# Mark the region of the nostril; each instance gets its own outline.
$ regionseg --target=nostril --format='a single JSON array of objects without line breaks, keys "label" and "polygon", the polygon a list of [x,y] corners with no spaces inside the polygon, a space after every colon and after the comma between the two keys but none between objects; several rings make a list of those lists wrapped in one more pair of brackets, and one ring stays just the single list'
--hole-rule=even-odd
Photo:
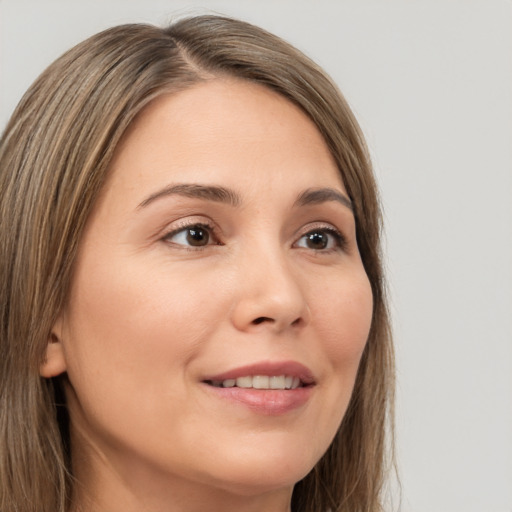
[{"label": "nostril", "polygon": [[254,319],[252,323],[255,325],[258,325],[264,322],[268,322],[272,323],[274,321],[272,318],[266,317],[259,317],[255,319]]}]

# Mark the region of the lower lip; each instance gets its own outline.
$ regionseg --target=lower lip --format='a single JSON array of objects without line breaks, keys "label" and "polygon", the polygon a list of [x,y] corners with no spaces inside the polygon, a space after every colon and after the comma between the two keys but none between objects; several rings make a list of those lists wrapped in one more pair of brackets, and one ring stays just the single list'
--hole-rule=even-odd
[{"label": "lower lip", "polygon": [[242,405],[259,414],[266,415],[282,415],[292,411],[304,405],[310,397],[312,392],[313,386],[300,387],[292,390],[265,390],[250,388],[240,388],[236,387],[226,388],[216,387],[205,384],[211,392],[220,397]]}]

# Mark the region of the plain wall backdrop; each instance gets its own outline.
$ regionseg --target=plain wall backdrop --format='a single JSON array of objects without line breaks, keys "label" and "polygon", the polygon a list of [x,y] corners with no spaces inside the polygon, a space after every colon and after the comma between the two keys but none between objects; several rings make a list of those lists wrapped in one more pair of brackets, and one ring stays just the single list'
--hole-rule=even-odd
[{"label": "plain wall backdrop", "polygon": [[251,21],[289,40],[322,65],[337,82],[353,108],[368,139],[382,193],[386,222],[386,250],[398,362],[397,447],[402,480],[402,512],[512,512],[512,4],[510,0],[257,0],[189,1],[167,0],[0,0],[0,130],[4,127],[19,98],[39,73],[66,49],[99,30],[125,22],[164,23],[173,17],[212,11]]}]

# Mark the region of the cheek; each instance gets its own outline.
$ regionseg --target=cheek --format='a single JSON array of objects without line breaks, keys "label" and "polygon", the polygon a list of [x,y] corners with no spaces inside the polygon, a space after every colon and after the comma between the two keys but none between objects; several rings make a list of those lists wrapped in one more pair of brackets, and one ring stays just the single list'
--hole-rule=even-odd
[{"label": "cheek", "polygon": [[99,438],[112,440],[112,435],[129,443],[135,438],[142,447],[149,428],[163,439],[180,426],[173,423],[177,411],[185,412],[194,406],[186,401],[190,382],[190,362],[194,360],[215,327],[223,304],[211,300],[213,291],[203,279],[200,286],[193,282],[196,276],[165,272],[149,273],[140,265],[122,265],[118,268],[103,261],[102,265],[83,264],[77,270],[65,322],[66,357],[72,393],[68,393],[72,420],[77,429],[90,426]]},{"label": "cheek", "polygon": [[[67,354],[71,369],[79,373],[94,371],[99,376],[104,375],[113,380],[124,375],[136,377],[139,372],[183,372],[186,364],[200,348],[201,344],[219,321],[221,312],[225,307],[220,300],[212,301],[212,296],[219,298],[217,283],[208,281],[201,274],[172,272],[165,266],[154,264],[152,272],[148,272],[145,265],[108,265],[103,259],[100,266],[87,261],[77,269],[67,316],[68,338]],[[155,272],[156,268],[163,268],[162,272]],[[117,369],[114,375],[110,370]]]},{"label": "cheek", "polygon": [[350,379],[354,379],[356,374],[360,359],[368,338],[372,320],[373,304],[373,298],[370,284],[364,271],[347,274],[347,277],[329,285],[323,294],[315,302],[315,315],[317,326],[323,345],[325,355],[337,374],[346,376]]},{"label": "cheek", "polygon": [[[311,303],[315,307],[311,309],[314,331],[320,342],[320,367],[324,369],[320,379],[322,390],[322,399],[315,414],[315,420],[310,435],[319,442],[313,446],[311,459],[316,461],[322,456],[338,430],[346,411],[351,398],[362,354],[366,345],[372,320],[373,302],[371,287],[364,270],[352,269],[343,275],[329,281]],[[320,426],[323,426],[323,436],[318,435]]]}]

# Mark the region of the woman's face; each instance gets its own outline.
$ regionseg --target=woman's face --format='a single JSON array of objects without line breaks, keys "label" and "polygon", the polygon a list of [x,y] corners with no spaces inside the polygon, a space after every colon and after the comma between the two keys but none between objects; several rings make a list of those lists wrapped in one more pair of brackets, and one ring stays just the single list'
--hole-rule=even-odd
[{"label": "woman's face", "polygon": [[150,481],[190,489],[207,487],[245,495],[289,489],[309,472],[329,446],[345,413],[371,323],[372,295],[356,243],[355,222],[344,185],[325,143],[313,123],[295,106],[262,86],[236,80],[216,79],[155,101],[137,118],[116,153],[106,185],[90,219],[81,244],[68,304],[54,328],[55,339],[46,365],[68,372],[67,394],[72,427],[75,472],[91,476],[100,487],[111,479],[141,486]]}]

